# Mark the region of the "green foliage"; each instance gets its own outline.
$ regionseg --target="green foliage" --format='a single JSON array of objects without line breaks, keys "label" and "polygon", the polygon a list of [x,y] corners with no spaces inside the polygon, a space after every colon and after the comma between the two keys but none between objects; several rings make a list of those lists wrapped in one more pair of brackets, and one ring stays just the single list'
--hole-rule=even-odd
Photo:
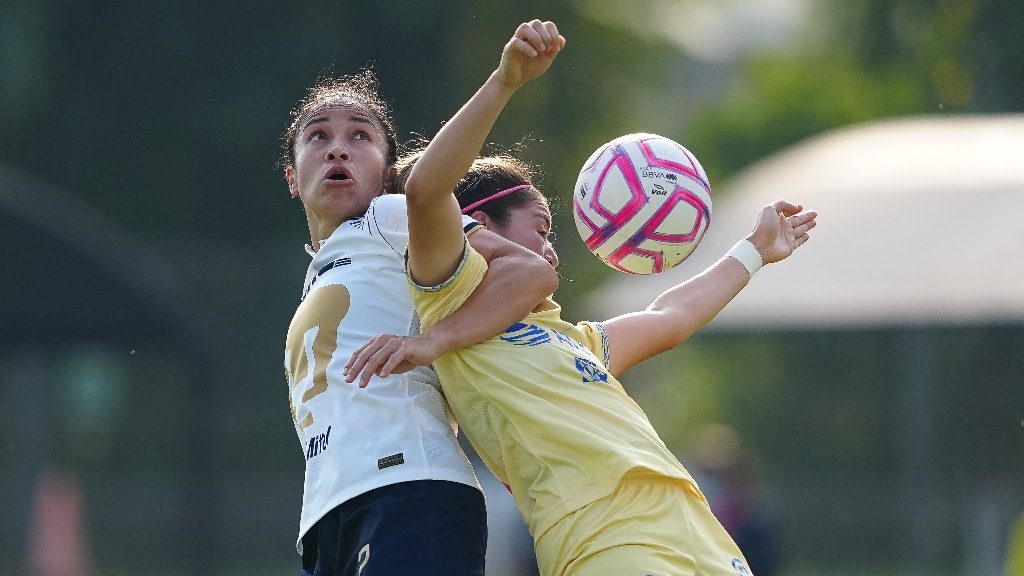
[{"label": "green foliage", "polygon": [[899,115],[1024,110],[1024,50],[1018,36],[1024,24],[1024,4],[1007,0],[988,2],[977,0],[834,0],[816,5],[814,22],[820,26],[819,38],[811,41],[796,54],[759,54],[746,59],[735,85],[717,101],[700,107],[696,114],[690,139],[714,183],[722,181],[749,164],[781,148],[827,130],[859,122]]},{"label": "green foliage", "polygon": [[706,106],[696,114],[692,131],[692,140],[701,151],[701,161],[713,182],[719,182],[751,163],[793,143],[831,129],[872,119],[914,113],[924,109],[924,92],[912,79],[895,71],[879,74],[870,74],[848,58],[830,55],[799,58],[761,57],[745,63],[742,84],[721,101]]}]

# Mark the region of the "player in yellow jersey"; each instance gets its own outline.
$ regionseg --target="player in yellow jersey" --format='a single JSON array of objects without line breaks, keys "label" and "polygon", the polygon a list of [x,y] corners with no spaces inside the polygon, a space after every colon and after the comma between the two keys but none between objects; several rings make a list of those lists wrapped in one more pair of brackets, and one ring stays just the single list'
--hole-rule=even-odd
[{"label": "player in yellow jersey", "polygon": [[[549,299],[541,300],[532,313],[500,334],[474,345],[435,356],[438,345],[428,337],[381,335],[356,351],[346,368],[346,380],[366,384],[372,374],[383,375],[432,361],[450,405],[471,443],[494,474],[508,485],[533,537],[541,574],[665,576],[687,574],[731,575],[750,573],[739,549],[714,517],[693,478],[660,439],[641,409],[625,392],[615,377],[642,360],[675,346],[705,324],[739,292],[762,263],[780,261],[805,241],[817,215],[781,200],[760,212],[753,233],[703,274],[660,295],[647,310],[603,322],[571,324],[561,319],[559,306]],[[551,218],[547,203],[523,166],[508,157],[474,160],[504,105],[519,87],[546,71],[565,43],[553,23],[536,21],[521,25],[504,49],[500,65],[464,107],[441,130],[403,177],[409,215],[408,271],[413,299],[425,329],[458,309],[483,277],[487,262],[466,242],[461,224],[462,213],[470,214],[488,229],[530,248],[556,266],[559,261],[548,240]]]}]

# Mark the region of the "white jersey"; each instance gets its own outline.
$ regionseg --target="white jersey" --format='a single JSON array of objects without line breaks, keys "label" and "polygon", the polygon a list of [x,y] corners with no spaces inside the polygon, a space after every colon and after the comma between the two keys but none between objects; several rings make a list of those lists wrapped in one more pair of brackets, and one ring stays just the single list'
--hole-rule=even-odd
[{"label": "white jersey", "polygon": [[480,488],[472,468],[456,438],[457,427],[431,367],[419,367],[407,373],[383,378],[373,377],[366,389],[344,382],[343,369],[352,352],[379,333],[418,334],[420,324],[411,302],[404,265],[408,239],[405,195],[387,195],[374,199],[364,217],[346,221],[315,251],[303,285],[303,298],[288,329],[284,363],[288,382],[292,415],[306,463],[298,548],[301,554],[301,537],[327,512],[349,499],[376,488],[400,482],[427,479],[453,481]]}]

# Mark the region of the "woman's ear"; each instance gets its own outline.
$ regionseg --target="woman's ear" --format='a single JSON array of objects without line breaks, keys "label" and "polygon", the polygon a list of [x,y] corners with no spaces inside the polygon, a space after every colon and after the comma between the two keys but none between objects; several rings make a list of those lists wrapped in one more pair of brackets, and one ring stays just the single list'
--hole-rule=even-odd
[{"label": "woman's ear", "polygon": [[382,185],[382,194],[391,194],[400,193],[402,192],[396,189],[397,181],[398,167],[392,166],[386,169]]},{"label": "woman's ear", "polygon": [[486,228],[492,229],[494,222],[484,211],[480,210],[476,210],[469,215],[476,220]]},{"label": "woman's ear", "polygon": [[295,176],[294,168],[290,165],[285,167],[284,174],[285,179],[287,183],[291,198],[295,198],[298,197],[298,191],[297,184]]}]

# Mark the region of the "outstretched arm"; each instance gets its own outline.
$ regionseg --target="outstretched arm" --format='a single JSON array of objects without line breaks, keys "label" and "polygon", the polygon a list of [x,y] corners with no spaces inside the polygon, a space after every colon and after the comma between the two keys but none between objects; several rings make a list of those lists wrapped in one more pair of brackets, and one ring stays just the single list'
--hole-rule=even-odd
[{"label": "outstretched arm", "polygon": [[[780,200],[761,209],[755,223],[753,231],[728,254],[697,276],[662,293],[643,311],[619,316],[603,323],[609,340],[611,374],[617,376],[644,360],[679,345],[716,316],[748,283],[759,265],[777,262],[791,255],[795,249],[808,240],[808,231],[815,227],[817,214],[813,211],[804,211],[802,206]],[[745,265],[740,261],[754,259]]]},{"label": "outstretched arm", "polygon": [[414,281],[422,285],[438,284],[451,276],[462,257],[463,241],[460,209],[452,191],[479,153],[495,121],[512,95],[520,86],[544,73],[563,47],[566,40],[559,35],[554,23],[534,20],[520,25],[503,50],[500,64],[483,85],[438,133],[428,145],[412,169],[405,186],[409,215],[409,272]]}]

